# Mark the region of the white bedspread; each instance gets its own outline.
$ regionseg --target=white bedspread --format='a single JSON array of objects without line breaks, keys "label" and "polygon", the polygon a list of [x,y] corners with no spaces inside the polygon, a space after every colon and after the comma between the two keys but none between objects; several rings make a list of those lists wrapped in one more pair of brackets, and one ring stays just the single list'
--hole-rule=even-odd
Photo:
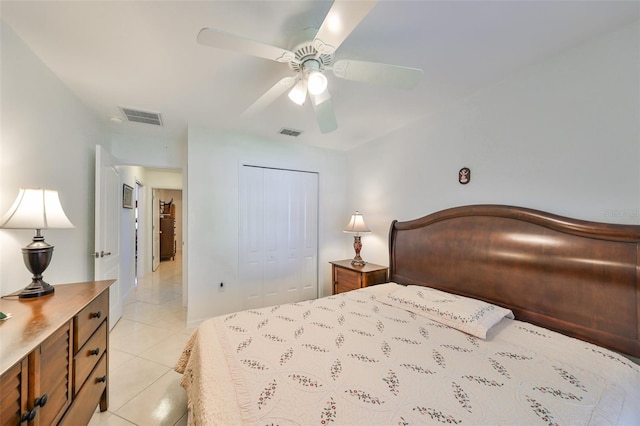
[{"label": "white bedspread", "polygon": [[623,425],[640,424],[640,366],[610,351],[517,320],[503,319],[483,340],[378,301],[376,297],[394,289],[387,284],[311,301],[236,313],[207,320],[194,332],[175,370],[184,373],[182,384],[188,393],[191,424],[367,425],[452,424],[568,424]]}]

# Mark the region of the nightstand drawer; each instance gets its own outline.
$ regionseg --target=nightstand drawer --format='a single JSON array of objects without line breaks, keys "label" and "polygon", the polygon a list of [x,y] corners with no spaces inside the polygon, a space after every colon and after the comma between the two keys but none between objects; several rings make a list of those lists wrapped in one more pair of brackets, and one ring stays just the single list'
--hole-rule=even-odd
[{"label": "nightstand drawer", "polygon": [[352,265],[350,260],[343,260],[330,262],[332,265],[333,293],[336,294],[386,282],[388,268],[384,266],[368,263],[364,265]]},{"label": "nightstand drawer", "polygon": [[75,355],[78,351],[101,325],[108,314],[109,306],[109,291],[105,291],[88,305],[74,317],[74,324],[76,332],[74,339],[74,353]]},{"label": "nightstand drawer", "polygon": [[361,287],[361,274],[357,272],[341,268],[337,268],[335,272],[336,272],[335,280],[343,290],[343,291],[347,291],[357,289]]},{"label": "nightstand drawer", "polygon": [[361,287],[367,287],[372,285],[379,284],[387,282],[387,270],[386,268],[382,270],[373,271],[369,273],[362,275],[362,282]]},{"label": "nightstand drawer", "polygon": [[86,379],[107,349],[107,325],[105,320],[98,329],[78,352],[74,358],[74,379],[75,387],[74,394],[77,394],[80,388]]}]

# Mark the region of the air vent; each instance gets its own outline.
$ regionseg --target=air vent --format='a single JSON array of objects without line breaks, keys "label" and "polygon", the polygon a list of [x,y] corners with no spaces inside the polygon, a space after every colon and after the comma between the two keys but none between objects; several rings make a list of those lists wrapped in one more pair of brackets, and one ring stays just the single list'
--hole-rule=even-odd
[{"label": "air vent", "polygon": [[297,137],[303,132],[298,130],[286,128],[282,128],[279,132],[280,134],[288,136]]},{"label": "air vent", "polygon": [[161,115],[160,113],[138,110],[130,108],[119,107],[130,122],[134,122],[154,125],[159,126],[163,126]]}]

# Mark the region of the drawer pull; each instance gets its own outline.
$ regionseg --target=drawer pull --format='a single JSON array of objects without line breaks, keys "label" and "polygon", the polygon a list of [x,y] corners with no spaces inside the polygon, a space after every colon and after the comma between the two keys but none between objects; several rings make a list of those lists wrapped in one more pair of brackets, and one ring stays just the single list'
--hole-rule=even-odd
[{"label": "drawer pull", "polygon": [[100,348],[95,348],[97,349],[90,350],[89,353],[90,356],[95,356],[99,355],[100,351]]},{"label": "drawer pull", "polygon": [[46,404],[48,400],[48,396],[46,393],[41,396],[41,397],[35,399],[34,404],[36,406],[44,407]]},{"label": "drawer pull", "polygon": [[90,318],[98,318],[98,320],[101,316],[101,311],[97,311],[99,312],[92,313],[90,314]]},{"label": "drawer pull", "polygon": [[33,408],[33,409],[29,411],[24,413],[21,418],[21,422],[32,422],[35,418],[37,413],[36,408]]},{"label": "drawer pull", "polygon": [[97,383],[101,383],[106,382],[107,376],[105,375],[106,376],[98,377],[96,380]]}]

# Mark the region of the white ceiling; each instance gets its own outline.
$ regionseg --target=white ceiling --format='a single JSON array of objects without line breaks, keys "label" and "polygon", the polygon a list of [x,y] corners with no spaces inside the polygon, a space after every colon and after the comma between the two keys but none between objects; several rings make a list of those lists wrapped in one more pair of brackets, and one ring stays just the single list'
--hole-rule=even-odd
[{"label": "white ceiling", "polygon": [[[320,25],[332,2],[320,1],[9,1],[1,0],[0,16],[68,87],[115,132],[162,138],[183,138],[188,124],[235,130],[264,137],[336,149],[350,149],[400,128],[447,104],[497,82],[520,69],[612,29],[639,19],[640,1],[429,1],[381,0],[336,52],[336,59],[345,58],[422,68],[425,72],[418,87],[408,92],[338,79],[328,72],[329,85],[339,129],[326,135],[319,132],[310,102],[301,107],[292,103],[285,94],[264,111],[248,120],[239,115],[280,78],[293,74],[285,64],[200,45],[195,38],[203,26],[219,29],[281,47],[292,48],[292,42],[303,29]],[[164,124],[162,128],[136,123],[111,124],[108,116],[122,116],[119,105],[162,113]],[[295,139],[277,134],[283,126],[305,132]]]}]

